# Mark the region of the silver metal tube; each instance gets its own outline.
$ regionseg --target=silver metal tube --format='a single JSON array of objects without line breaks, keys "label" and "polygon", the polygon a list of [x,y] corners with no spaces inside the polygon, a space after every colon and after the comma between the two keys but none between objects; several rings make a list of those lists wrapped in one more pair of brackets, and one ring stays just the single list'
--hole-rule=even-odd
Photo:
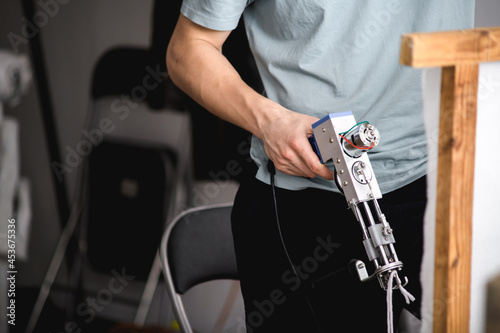
[{"label": "silver metal tube", "polygon": [[384,214],[382,213],[379,205],[377,200],[375,199],[374,198],[373,202],[375,209],[377,213],[377,216],[379,220],[384,226],[385,228],[390,227],[386,219]]},{"label": "silver metal tube", "polygon": [[[370,238],[369,235],[369,233],[367,229],[363,218],[360,210],[358,206],[358,204],[353,204],[351,208],[355,210],[355,216],[356,216],[361,227],[364,239],[366,239]],[[378,269],[380,266],[379,262],[377,258],[376,258],[372,260],[372,261],[375,267],[375,269]]]},{"label": "silver metal tube", "polygon": [[384,245],[379,245],[378,248],[380,252],[382,258],[383,264],[383,266],[388,264],[390,263],[386,253],[385,254],[385,249]]},{"label": "silver metal tube", "polygon": [[368,204],[368,202],[363,202],[363,203],[365,210],[367,216],[370,224],[372,226],[376,224],[376,223],[371,212],[371,210]]},{"label": "silver metal tube", "polygon": [[390,246],[389,247],[392,254],[393,258],[395,262],[399,261],[394,245],[392,243],[388,245]]},{"label": "silver metal tube", "polygon": [[356,214],[355,214],[361,227],[364,239],[368,239],[369,237],[368,231],[366,227],[365,223],[359,208],[358,205],[359,204],[355,204],[353,205],[352,205],[356,212]]},{"label": "silver metal tube", "polygon": [[[370,209],[368,202],[363,202],[364,208],[370,224],[372,226],[376,224]],[[384,245],[381,245],[377,247],[379,250],[383,265],[389,264],[390,263],[386,254]]]}]

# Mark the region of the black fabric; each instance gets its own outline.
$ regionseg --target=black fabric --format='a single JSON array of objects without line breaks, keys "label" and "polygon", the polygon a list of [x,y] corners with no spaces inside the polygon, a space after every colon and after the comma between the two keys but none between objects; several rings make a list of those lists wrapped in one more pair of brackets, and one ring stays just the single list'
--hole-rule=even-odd
[{"label": "black fabric", "polygon": [[171,189],[172,167],[172,156],[170,151],[163,147],[159,148],[136,146],[125,143],[105,141],[94,148],[89,158],[87,228],[86,236],[88,261],[94,269],[109,274],[113,270],[121,271],[123,268],[127,274],[135,276],[140,279],[145,279],[148,275],[159,244],[167,213],[168,202]]},{"label": "black fabric", "polygon": [[232,207],[221,207],[200,211],[196,211],[183,217],[174,227],[169,238],[168,247],[168,258],[172,276],[177,293],[182,294],[199,283],[217,279],[238,279],[231,229],[230,216]]},{"label": "black fabric", "polygon": [[[239,271],[246,312],[247,332],[382,332],[386,331],[386,294],[376,280],[363,283],[355,276],[349,273],[348,266],[351,259],[362,259],[372,273],[373,267],[366,258],[360,227],[341,195],[314,189],[299,191],[276,190],[278,213],[285,244],[300,278],[295,278],[288,262],[278,233],[271,187],[256,180],[251,180],[241,185],[236,197],[232,217],[232,226]],[[408,307],[409,311],[418,315],[421,293],[419,274],[422,253],[423,217],[426,201],[426,184],[424,178],[397,191],[387,194],[379,201],[383,212],[394,230],[396,241],[395,248],[404,265],[403,274],[409,278],[408,290],[418,299]],[[405,301],[399,291],[394,291],[394,316],[396,321]]]}]

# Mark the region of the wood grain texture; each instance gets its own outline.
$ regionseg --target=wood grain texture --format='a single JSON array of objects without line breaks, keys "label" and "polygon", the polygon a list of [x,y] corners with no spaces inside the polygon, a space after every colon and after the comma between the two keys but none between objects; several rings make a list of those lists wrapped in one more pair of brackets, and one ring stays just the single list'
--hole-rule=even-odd
[{"label": "wood grain texture", "polygon": [[500,27],[493,27],[491,28],[479,28],[466,30],[407,34],[402,36],[402,41],[400,57],[400,63],[404,65],[415,67],[438,67],[451,66],[463,64],[472,64],[481,62],[500,61]]},{"label": "wood grain texture", "polygon": [[435,267],[434,294],[433,333],[447,332],[469,332],[472,235],[472,223],[476,118],[479,64],[471,65],[461,65],[443,68],[442,75],[439,135],[438,181],[437,186]]}]

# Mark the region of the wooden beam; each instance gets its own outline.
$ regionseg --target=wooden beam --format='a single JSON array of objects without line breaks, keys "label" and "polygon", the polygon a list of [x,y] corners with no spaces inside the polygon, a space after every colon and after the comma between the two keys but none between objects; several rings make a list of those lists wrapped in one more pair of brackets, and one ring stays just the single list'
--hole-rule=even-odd
[{"label": "wooden beam", "polygon": [[400,57],[401,64],[416,67],[443,67],[441,87],[437,197],[436,210],[436,233],[433,320],[433,333],[454,333],[469,332],[472,235],[472,222],[476,121],[479,62],[500,61],[500,27],[454,31],[409,34],[403,36]]},{"label": "wooden beam", "polygon": [[449,332],[449,333],[469,332],[472,235],[472,222],[474,169],[478,64],[447,67],[443,68],[442,77],[439,134],[439,148],[437,194],[434,294],[433,325],[433,333]]},{"label": "wooden beam", "polygon": [[494,27],[492,28],[479,28],[466,30],[437,32],[408,34],[402,36],[402,41],[400,57],[401,64],[414,67],[433,67],[452,66],[462,64],[468,64],[493,61],[500,61],[500,27]]}]

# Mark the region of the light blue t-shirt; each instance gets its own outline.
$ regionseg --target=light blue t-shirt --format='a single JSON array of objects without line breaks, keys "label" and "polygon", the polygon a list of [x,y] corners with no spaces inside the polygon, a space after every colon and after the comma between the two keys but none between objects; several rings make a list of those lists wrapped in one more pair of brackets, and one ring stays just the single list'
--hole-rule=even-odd
[{"label": "light blue t-shirt", "polygon": [[[406,33],[473,28],[474,0],[294,0],[184,0],[181,13],[194,22],[215,30],[233,30],[243,13],[249,40],[268,98],[291,110],[321,118],[330,113],[352,111],[357,121],[368,121],[377,127],[381,137],[380,144],[369,152],[369,156],[379,185],[383,193],[395,190],[423,176],[426,172],[426,141],[422,113],[421,70],[399,65],[401,36]],[[295,190],[311,187],[337,191],[332,181],[327,181],[320,177],[313,179],[291,176],[278,172],[276,176],[276,185],[283,188]],[[257,178],[269,184],[267,158],[260,139],[253,137],[251,155],[259,167]]]}]

